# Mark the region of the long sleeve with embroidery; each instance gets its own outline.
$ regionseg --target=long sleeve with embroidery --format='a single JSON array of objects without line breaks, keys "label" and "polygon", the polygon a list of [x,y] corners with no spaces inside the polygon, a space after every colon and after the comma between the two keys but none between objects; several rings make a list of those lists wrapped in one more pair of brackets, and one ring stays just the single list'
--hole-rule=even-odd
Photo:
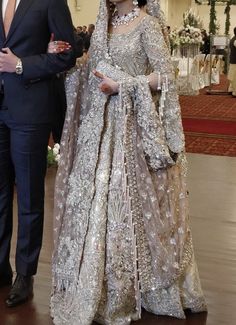
[{"label": "long sleeve with embroidery", "polygon": [[143,51],[144,49],[151,67],[151,71],[156,75],[156,88],[160,87],[167,82],[168,85],[166,90],[165,99],[163,102],[163,115],[162,119],[169,148],[173,152],[180,153],[184,148],[184,138],[181,117],[181,113],[173,70],[173,66],[171,60],[169,50],[166,44],[159,24],[157,19],[153,17],[149,17],[144,22],[143,26],[142,39]]}]

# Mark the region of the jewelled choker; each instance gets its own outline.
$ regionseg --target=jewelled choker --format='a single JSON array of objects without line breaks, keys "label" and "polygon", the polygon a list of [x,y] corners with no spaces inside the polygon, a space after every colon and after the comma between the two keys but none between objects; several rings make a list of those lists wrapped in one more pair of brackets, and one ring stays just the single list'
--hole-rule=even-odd
[{"label": "jewelled choker", "polygon": [[111,23],[114,28],[116,28],[121,25],[129,25],[130,21],[131,22],[138,17],[139,17],[140,13],[140,9],[139,7],[135,7],[132,11],[127,14],[125,14],[121,16],[120,17],[116,11],[114,14],[113,14]]}]

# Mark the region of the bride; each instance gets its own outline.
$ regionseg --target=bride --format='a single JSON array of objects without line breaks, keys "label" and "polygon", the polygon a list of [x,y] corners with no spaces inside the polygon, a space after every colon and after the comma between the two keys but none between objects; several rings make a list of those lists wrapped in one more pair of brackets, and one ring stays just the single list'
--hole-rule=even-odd
[{"label": "bride", "polygon": [[55,200],[55,248],[53,256],[53,284],[51,302],[51,312],[55,325],[90,325],[95,319],[99,324],[125,325],[141,317],[141,308],[158,315],[167,315],[185,319],[184,310],[189,309],[193,312],[205,311],[206,307],[194,258],[191,233],[189,223],[184,142],[180,111],[169,50],[165,40],[165,23],[157,0],[101,0],[98,17],[87,64],[71,72],[67,80],[68,109],[61,146],[62,155],[56,181]]}]

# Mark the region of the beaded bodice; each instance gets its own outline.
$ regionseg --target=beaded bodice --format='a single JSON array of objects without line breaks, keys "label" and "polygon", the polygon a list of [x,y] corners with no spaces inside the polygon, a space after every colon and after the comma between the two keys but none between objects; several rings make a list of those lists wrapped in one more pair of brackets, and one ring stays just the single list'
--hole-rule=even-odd
[{"label": "beaded bodice", "polygon": [[142,32],[144,27],[142,22],[150,18],[146,16],[140,24],[136,26],[136,27],[126,34],[110,34],[108,44],[109,52],[114,64],[119,66],[123,70],[127,72],[133,76],[141,75],[145,75],[149,73],[150,67],[148,58],[143,45],[142,36]]}]

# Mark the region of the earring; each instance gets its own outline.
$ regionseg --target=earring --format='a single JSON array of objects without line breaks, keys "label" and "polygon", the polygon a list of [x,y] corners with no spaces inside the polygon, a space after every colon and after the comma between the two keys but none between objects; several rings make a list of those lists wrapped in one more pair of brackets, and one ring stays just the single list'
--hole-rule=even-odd
[{"label": "earring", "polygon": [[138,1],[137,0],[133,0],[133,4],[136,8],[138,5]]}]

